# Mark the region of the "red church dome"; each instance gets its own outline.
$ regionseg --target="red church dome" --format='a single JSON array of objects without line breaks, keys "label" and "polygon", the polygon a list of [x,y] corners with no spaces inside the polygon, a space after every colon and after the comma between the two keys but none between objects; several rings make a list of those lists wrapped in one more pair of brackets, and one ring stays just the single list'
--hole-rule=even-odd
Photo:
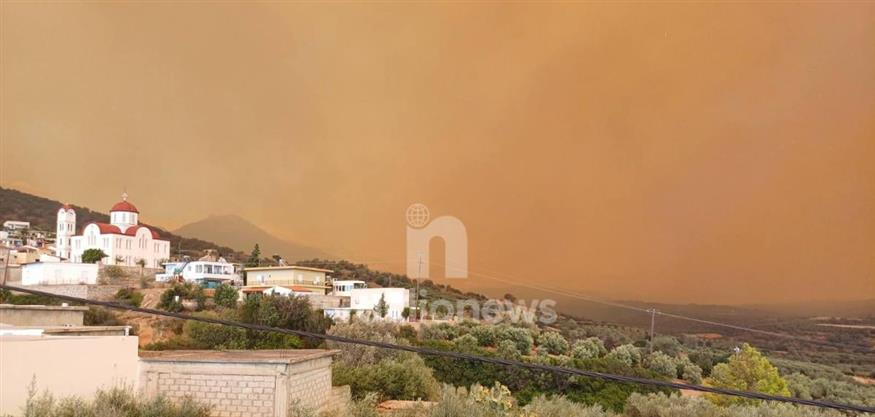
[{"label": "red church dome", "polygon": [[128,212],[139,213],[138,209],[134,205],[124,199],[123,201],[119,202],[112,206],[109,212]]}]

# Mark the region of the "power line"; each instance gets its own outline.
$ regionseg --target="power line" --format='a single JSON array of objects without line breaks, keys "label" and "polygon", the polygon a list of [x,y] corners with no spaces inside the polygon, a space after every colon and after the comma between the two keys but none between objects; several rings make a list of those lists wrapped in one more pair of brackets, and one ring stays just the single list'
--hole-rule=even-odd
[{"label": "power line", "polygon": [[[698,318],[657,310],[656,314],[661,316],[727,328],[770,336],[796,340],[806,343],[836,348],[861,353],[869,353],[873,351],[871,347],[848,345],[783,333],[770,331],[732,324]],[[469,274],[503,283],[553,294],[611,307],[619,308],[646,314],[652,315],[651,309],[590,297],[568,290],[522,283],[517,281],[505,279],[492,275],[483,273],[468,269]],[[427,261],[427,263],[436,265],[446,268],[447,264]],[[399,261],[383,261],[373,263],[399,263]]]},{"label": "power line", "polygon": [[207,317],[197,317],[186,314],[170,312],[103,301],[91,300],[0,284],[0,288],[73,302],[99,306],[115,309],[168,317],[261,331],[281,333],[342,343],[362,345],[386,349],[405,351],[426,355],[453,358],[505,366],[522,368],[575,376],[582,376],[616,382],[688,390],[760,400],[775,401],[845,411],[868,413],[875,412],[875,408],[857,405],[770,395],[761,393],[735,390],[620,375],[549,365],[517,361],[421,347],[401,345],[298,330],[287,329]]}]

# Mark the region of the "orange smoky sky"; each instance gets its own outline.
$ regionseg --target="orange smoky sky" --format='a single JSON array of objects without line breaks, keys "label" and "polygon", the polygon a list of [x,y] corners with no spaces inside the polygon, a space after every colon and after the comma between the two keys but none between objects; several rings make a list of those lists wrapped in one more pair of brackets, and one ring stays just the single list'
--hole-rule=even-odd
[{"label": "orange smoky sky", "polygon": [[[433,216],[454,215],[467,225],[472,269],[523,282],[619,298],[708,303],[744,303],[875,297],[875,5],[863,3],[681,4],[476,4],[124,3],[2,2],[2,185],[106,211],[125,187],[147,222],[173,228],[216,214],[237,214],[280,236],[388,270],[403,271],[406,207],[415,201],[427,204]],[[474,275],[464,285],[512,292],[512,287]]]}]

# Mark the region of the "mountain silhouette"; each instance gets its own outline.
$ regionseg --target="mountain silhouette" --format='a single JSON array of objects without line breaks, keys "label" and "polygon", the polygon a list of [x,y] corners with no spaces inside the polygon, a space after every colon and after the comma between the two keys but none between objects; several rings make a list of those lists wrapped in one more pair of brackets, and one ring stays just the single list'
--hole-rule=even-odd
[{"label": "mountain silhouette", "polygon": [[270,257],[277,254],[289,262],[316,258],[327,259],[332,257],[320,249],[289,241],[276,237],[258,226],[236,215],[213,215],[201,220],[185,225],[175,230],[174,233],[184,236],[194,236],[249,253],[257,242],[259,246],[263,257]]}]

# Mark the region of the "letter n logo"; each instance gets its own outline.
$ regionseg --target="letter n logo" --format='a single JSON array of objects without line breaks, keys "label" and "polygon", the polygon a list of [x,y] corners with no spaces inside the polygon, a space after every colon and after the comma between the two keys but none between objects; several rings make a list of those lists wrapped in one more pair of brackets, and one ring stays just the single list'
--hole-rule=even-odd
[{"label": "letter n logo", "polygon": [[458,218],[451,216],[441,216],[429,222],[429,210],[424,204],[416,203],[408,207],[406,215],[407,219],[406,235],[407,249],[407,276],[413,278],[429,278],[429,246],[432,238],[440,238],[444,240],[445,254],[445,277],[450,278],[467,278],[468,256],[467,234],[465,226]]}]

